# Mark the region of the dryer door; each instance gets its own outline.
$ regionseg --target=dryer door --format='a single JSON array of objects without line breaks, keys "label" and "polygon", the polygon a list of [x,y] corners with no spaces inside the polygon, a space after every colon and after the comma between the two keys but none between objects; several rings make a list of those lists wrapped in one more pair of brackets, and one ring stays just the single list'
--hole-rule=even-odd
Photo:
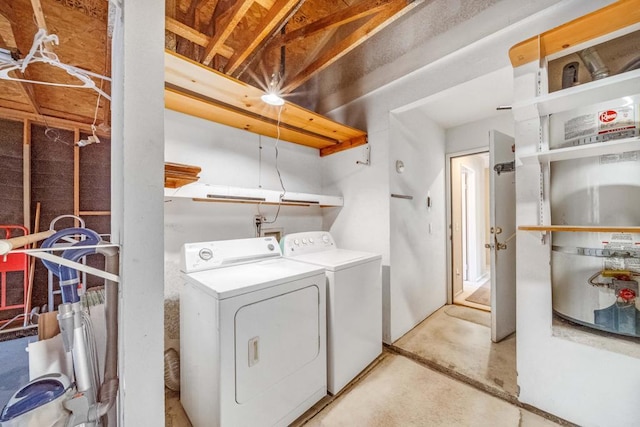
[{"label": "dryer door", "polygon": [[319,290],[317,286],[313,285],[241,307],[235,314],[235,357],[236,403],[243,404],[267,391],[274,385],[295,372],[318,356],[320,343]]}]

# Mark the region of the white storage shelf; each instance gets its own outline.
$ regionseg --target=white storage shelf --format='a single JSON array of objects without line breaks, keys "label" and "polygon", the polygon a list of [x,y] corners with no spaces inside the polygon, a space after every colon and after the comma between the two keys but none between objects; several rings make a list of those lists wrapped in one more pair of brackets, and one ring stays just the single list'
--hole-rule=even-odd
[{"label": "white storage shelf", "polygon": [[187,198],[195,201],[210,202],[245,203],[280,204],[288,206],[308,206],[331,207],[341,207],[344,203],[343,197],[305,193],[299,193],[287,191],[281,201],[282,190],[277,190],[257,189],[236,187],[220,185],[213,185],[201,183],[192,183],[176,189],[169,188],[165,188],[165,198]]},{"label": "white storage shelf", "polygon": [[530,154],[518,156],[523,165],[538,163],[575,159],[611,154],[640,150],[640,138],[635,137],[622,139],[562,148],[553,149],[546,151]]},{"label": "white storage shelf", "polygon": [[512,108],[515,120],[520,121],[534,119],[540,116],[544,116],[618,98],[637,93],[640,88],[640,69],[617,75],[561,90],[548,94],[539,96],[519,102],[514,103]]}]

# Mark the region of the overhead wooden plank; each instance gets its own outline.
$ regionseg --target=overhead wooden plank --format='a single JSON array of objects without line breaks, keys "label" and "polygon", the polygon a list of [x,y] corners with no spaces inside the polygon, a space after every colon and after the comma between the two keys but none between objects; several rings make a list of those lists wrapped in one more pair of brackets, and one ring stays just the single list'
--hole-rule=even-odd
[{"label": "overhead wooden plank", "polygon": [[368,139],[366,135],[352,139],[351,140],[345,141],[338,144],[320,149],[320,156],[322,157],[339,152],[343,151],[363,145],[367,143]]},{"label": "overhead wooden plank", "polygon": [[[265,92],[261,90],[169,51],[165,51],[165,82],[169,85],[199,94],[205,98],[209,98],[245,111],[277,121],[279,114],[279,108],[267,105],[260,98]],[[286,102],[280,114],[280,119],[289,125],[337,141],[345,141],[367,135],[363,131],[341,124],[291,103]]]},{"label": "overhead wooden plank", "polygon": [[253,3],[253,0],[237,0],[228,13],[221,17],[216,24],[216,29],[215,34],[211,39],[205,50],[202,62],[207,65],[210,64],[213,58],[224,44],[244,15],[249,9]]},{"label": "overhead wooden plank", "polygon": [[[33,9],[35,21],[39,29],[44,29],[48,35],[49,33],[45,17],[40,0],[31,0],[31,4]],[[44,44],[47,51],[54,52],[54,46],[52,42],[48,42]]]},{"label": "overhead wooden plank", "polygon": [[285,86],[282,90],[285,93],[289,93],[296,89],[316,74],[329,66],[367,40],[402,15],[401,11],[407,12],[413,3],[415,7],[415,0],[407,0],[397,3],[390,3],[382,10],[372,17],[358,29],[351,34],[350,36],[335,44],[292,79],[288,80]]},{"label": "overhead wooden plank", "polygon": [[[4,99],[0,99],[0,109],[10,110],[14,110],[19,112],[23,112],[32,113],[32,109],[29,103],[10,100]],[[21,121],[23,118],[18,119]]]},{"label": "overhead wooden plank", "polygon": [[48,32],[45,16],[42,7],[40,0],[31,0],[31,4],[34,12],[34,17],[36,22],[39,29],[43,29]]},{"label": "overhead wooden plank", "polygon": [[542,57],[556,53],[562,50],[607,34],[620,29],[640,22],[640,0],[620,0],[608,6],[576,19],[539,35],[517,44],[510,49],[509,55],[513,68],[517,67],[536,60]]},{"label": "overhead wooden plank", "polygon": [[[47,125],[54,128],[69,130],[73,130],[77,127],[81,130],[87,132],[91,132],[91,125],[87,123],[83,123],[69,120],[61,119],[57,117],[33,113],[26,111],[21,111],[10,108],[0,107],[0,118],[16,121],[23,121],[26,119],[38,124]],[[98,130],[96,133],[100,136],[110,137],[110,133]]]},{"label": "overhead wooden plank", "polygon": [[267,122],[258,118],[249,116],[234,109],[210,102],[205,101],[192,95],[188,95],[169,88],[165,88],[165,107],[169,109],[204,119],[216,122],[255,133],[275,138],[279,135],[282,140],[316,148],[323,148],[338,143],[333,140],[319,136],[314,136],[305,132],[293,130],[283,127],[272,121]]},{"label": "overhead wooden plank", "polygon": [[[19,82],[19,87],[25,98],[31,107],[32,111],[37,114],[40,114],[40,110],[37,102],[32,84],[24,82]],[[15,78],[26,79],[30,79],[27,75],[19,72],[17,70],[10,73],[11,76]]]},{"label": "overhead wooden plank", "polygon": [[250,39],[248,44],[239,49],[237,49],[235,55],[232,56],[225,67],[225,72],[229,74],[233,73],[264,41],[269,36],[291,17],[292,14],[305,0],[276,0],[266,16],[262,20],[259,27]]},{"label": "overhead wooden plank", "polygon": [[196,5],[196,14],[201,24],[209,25],[218,4],[220,0],[199,0]]},{"label": "overhead wooden plank", "polygon": [[[5,16],[0,14],[0,47],[15,48],[17,47],[11,24],[9,20]],[[24,99],[30,106],[34,113],[40,113],[33,88],[31,84],[24,82],[16,82],[19,89]],[[10,73],[11,77],[21,79],[30,79],[26,74],[17,70]]]},{"label": "overhead wooden plank", "polygon": [[[165,29],[200,46],[204,47],[208,45],[211,39],[210,37],[189,26],[169,17],[165,17]],[[226,58],[230,58],[234,53],[233,49],[223,44],[220,47],[217,53]]]},{"label": "overhead wooden plank", "polygon": [[319,32],[338,27],[379,12],[391,3],[402,3],[406,5],[406,0],[363,0],[363,1],[325,17],[317,20],[307,25],[285,34],[277,37],[272,42],[274,46],[283,45],[301,39],[305,38]]},{"label": "overhead wooden plank", "polygon": [[16,48],[17,46],[9,18],[3,15],[0,9],[0,42],[2,43],[2,47],[11,48]]},{"label": "overhead wooden plank", "polygon": [[31,123],[28,119],[24,119],[23,122],[23,218],[23,224],[26,229],[31,231]]}]

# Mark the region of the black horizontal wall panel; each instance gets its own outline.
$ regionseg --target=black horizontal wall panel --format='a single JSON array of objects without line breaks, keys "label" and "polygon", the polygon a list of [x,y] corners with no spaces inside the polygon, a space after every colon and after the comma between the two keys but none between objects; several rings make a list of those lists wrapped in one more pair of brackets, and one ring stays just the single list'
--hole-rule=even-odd
[{"label": "black horizontal wall panel", "polygon": [[[41,202],[40,230],[47,230],[52,220],[58,216],[73,214],[73,183],[74,163],[73,132],[57,129],[55,133],[49,132],[49,136],[45,135],[46,127],[36,125],[32,125],[31,148],[31,199],[32,215],[34,215],[37,202]],[[34,306],[42,306],[48,302],[47,277],[47,270],[39,259],[36,263],[32,301]],[[55,226],[57,230],[73,225],[68,220]],[[56,299],[56,307],[60,301]],[[57,279],[53,279],[56,284]]]},{"label": "black horizontal wall panel", "polygon": [[0,119],[0,224],[6,225],[11,224],[22,225],[24,220],[23,213],[23,123],[19,122]]},{"label": "black horizontal wall panel", "polygon": [[[80,186],[79,190],[80,202],[80,211],[109,211],[111,194],[110,185],[110,153],[111,147],[110,140],[104,137],[100,137],[100,143],[96,143],[80,148]],[[86,139],[89,135],[81,134],[82,139]]]}]

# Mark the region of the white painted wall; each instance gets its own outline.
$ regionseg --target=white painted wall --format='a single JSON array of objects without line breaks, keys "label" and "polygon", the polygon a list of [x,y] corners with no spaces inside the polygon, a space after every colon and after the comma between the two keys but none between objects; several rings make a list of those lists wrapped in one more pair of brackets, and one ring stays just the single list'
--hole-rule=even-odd
[{"label": "white painted wall", "polygon": [[[508,50],[521,41],[610,3],[610,1],[588,1],[566,0],[540,12],[532,13],[518,22],[510,21],[507,27],[502,19],[482,22],[482,33],[488,35],[477,41],[476,33],[455,28],[438,39],[438,50],[446,56],[432,61],[419,55],[413,56],[413,60],[424,58],[425,66],[361,97],[330,111],[328,115],[339,121],[368,131],[372,162],[370,167],[354,164],[362,158],[357,149],[328,156],[322,160],[323,185],[327,193],[335,191],[345,196],[345,207],[338,213],[324,214],[325,229],[330,229],[340,246],[377,252],[383,254],[383,312],[398,312],[406,307],[394,307],[392,294],[395,290],[391,277],[393,252],[391,241],[391,231],[404,216],[392,217],[390,201],[390,169],[394,160],[392,154],[399,137],[390,126],[390,112],[403,113],[410,105],[454,86],[509,66]],[[446,153],[465,147],[485,147],[488,143],[461,137],[470,129],[462,129],[452,139],[451,147],[447,144]],[[389,334],[395,335],[402,334],[411,322],[394,327],[392,314]],[[512,2],[500,2],[489,13],[499,17],[501,6],[512,10]],[[435,161],[444,163],[445,146],[435,151],[434,156],[443,156]],[[329,97],[323,105],[333,105],[336,97]],[[420,271],[414,271],[414,278],[420,281]],[[441,284],[446,295],[446,277]],[[420,313],[416,313],[414,319],[420,319]],[[361,86],[366,87],[368,82],[363,81]],[[440,298],[434,293],[434,302]],[[443,209],[441,222],[445,214]]]},{"label": "white painted wall", "polygon": [[[542,244],[540,233],[520,231],[517,240],[517,366],[520,391],[519,400],[581,425],[590,426],[636,426],[640,417],[640,406],[638,402],[638,388],[640,384],[640,361],[636,358],[597,347],[598,339],[592,336],[586,339],[591,345],[574,342],[562,337],[553,335],[552,318],[551,266],[549,243]],[[519,166],[516,173],[517,225],[539,224],[539,182],[540,166],[535,164]],[[540,121],[536,119],[516,123],[516,137],[517,155],[536,151],[539,138]],[[516,69],[516,93],[520,93],[523,99],[533,97],[535,92],[537,65],[532,63]],[[543,205],[545,216],[549,219],[549,203],[547,198]]]},{"label": "white painted wall", "polygon": [[[446,154],[464,153],[472,151],[489,151],[489,130],[497,130],[510,136],[514,135],[514,123],[513,116],[510,110],[504,110],[498,112],[492,116],[451,128],[446,130]],[[463,102],[463,98],[459,101]]]},{"label": "white painted wall", "polygon": [[[280,185],[275,166],[275,140],[269,138],[165,109],[165,161],[195,165],[202,168],[199,182],[203,183],[280,190]],[[256,237],[254,218],[259,212],[271,222],[275,219],[277,207],[235,203],[195,202],[189,199],[172,198],[164,202],[165,316],[166,332],[165,347],[179,348],[178,305],[180,288],[183,282],[179,271],[181,246],[188,242],[234,239]],[[321,193],[320,157],[317,150],[281,141],[278,144],[278,166],[286,189],[294,192]],[[285,207],[281,208],[275,223],[263,225],[263,229],[277,228],[286,233],[319,230],[323,227],[322,209],[318,207]],[[327,208],[333,211],[341,208]]]},{"label": "white painted wall", "polygon": [[[445,131],[418,111],[413,110],[391,115],[390,134],[394,143],[390,145],[389,167],[390,171],[390,193],[413,196],[412,200],[390,198],[390,271],[389,312],[384,314],[384,342],[392,343],[446,303],[446,271],[445,170]],[[405,167],[401,174],[396,171],[396,160],[401,160]],[[427,197],[431,197],[431,207],[427,207]]]},{"label": "white painted wall", "polygon": [[119,388],[118,417],[120,426],[164,426],[163,335],[163,166],[164,136],[163,132],[164,44],[164,8],[154,0],[127,0],[123,2],[123,13],[116,18],[117,23],[112,46],[112,163],[112,181],[111,228],[113,241],[121,244],[120,263],[119,340]]}]

